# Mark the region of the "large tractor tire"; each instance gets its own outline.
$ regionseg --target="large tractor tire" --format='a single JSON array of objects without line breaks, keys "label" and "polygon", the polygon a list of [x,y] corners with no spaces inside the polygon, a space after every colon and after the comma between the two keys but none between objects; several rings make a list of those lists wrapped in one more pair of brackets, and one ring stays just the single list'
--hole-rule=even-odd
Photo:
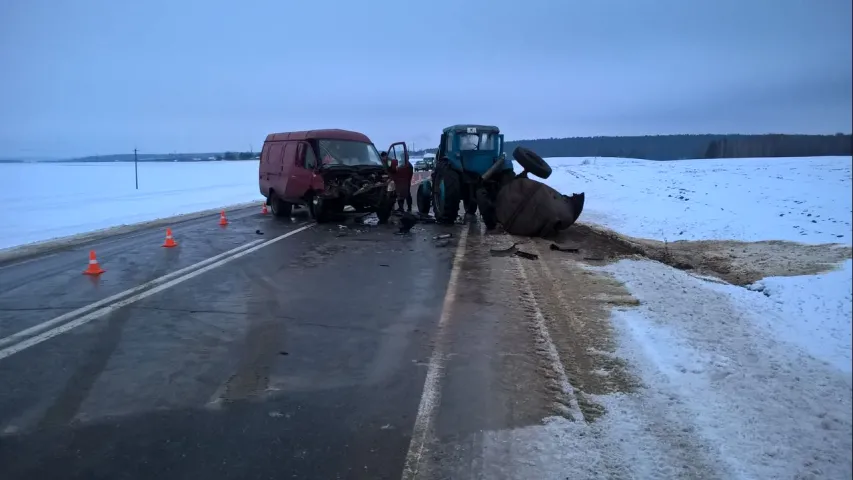
[{"label": "large tractor tire", "polygon": [[429,215],[432,201],[432,192],[430,180],[422,180],[419,185],[416,194],[416,201],[419,213],[423,216]]},{"label": "large tractor tire", "polygon": [[513,152],[513,158],[528,172],[542,179],[546,179],[551,175],[552,171],[551,167],[537,154],[531,150],[523,147],[516,147]]},{"label": "large tractor tire", "polygon": [[434,177],[433,192],[433,206],[436,222],[446,224],[451,224],[456,222],[462,193],[462,186],[459,174],[452,168],[447,160],[440,160],[437,165]]}]

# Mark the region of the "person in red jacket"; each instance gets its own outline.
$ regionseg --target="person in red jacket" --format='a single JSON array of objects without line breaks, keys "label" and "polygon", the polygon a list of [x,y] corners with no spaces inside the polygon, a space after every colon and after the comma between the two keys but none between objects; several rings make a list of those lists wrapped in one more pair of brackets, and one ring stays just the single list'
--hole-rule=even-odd
[{"label": "person in red jacket", "polygon": [[412,207],[411,184],[414,173],[413,167],[406,157],[401,166],[397,159],[391,159],[384,150],[380,155],[382,162],[388,169],[389,175],[394,182],[397,195],[398,211],[403,212],[404,201],[407,205],[408,212],[412,212]]},{"label": "person in red jacket", "polygon": [[402,212],[404,203],[405,202],[407,209],[405,210],[411,213],[413,200],[411,193],[411,184],[414,173],[413,167],[407,157],[403,159],[402,164],[398,164],[397,160],[392,160],[392,175],[394,179],[397,195],[398,211]]}]

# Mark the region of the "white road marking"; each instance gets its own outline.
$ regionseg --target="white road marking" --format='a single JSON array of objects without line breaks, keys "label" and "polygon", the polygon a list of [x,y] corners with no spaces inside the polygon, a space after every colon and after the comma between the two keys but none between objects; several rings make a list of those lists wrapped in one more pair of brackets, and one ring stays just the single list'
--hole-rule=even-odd
[{"label": "white road marking", "polygon": [[129,295],[131,295],[160,284],[200,267],[209,264],[236,252],[263,242],[263,240],[255,240],[215,256],[137,286],[93,303],[64,314],[60,316],[37,325],[33,326],[4,338],[0,339],[0,347],[16,342],[23,338],[28,337],[54,326],[95,309],[119,300]]},{"label": "white road marking", "polygon": [[415,421],[402,475],[403,480],[417,479],[419,466],[425,445],[441,400],[441,387],[440,382],[444,371],[446,358],[443,336],[450,319],[456,297],[456,286],[461,268],[461,264],[465,254],[469,226],[465,225],[462,230],[455,254],[452,268],[438,324],[434,349],[430,358],[421,399]]},{"label": "white road marking", "polygon": [[[314,224],[308,224],[267,241],[258,240],[236,248],[224,253],[154,280],[129,290],[92,304],[36,326],[14,335],[22,336],[27,330],[38,331],[44,329],[46,324],[54,325],[77,314],[108,304],[96,310],[81,317],[6,348],[0,351],[0,360],[50,339],[112,312],[214,269],[314,226]],[[116,299],[134,294],[130,297],[110,303]],[[136,293],[150,286],[154,287],[140,293]]]}]

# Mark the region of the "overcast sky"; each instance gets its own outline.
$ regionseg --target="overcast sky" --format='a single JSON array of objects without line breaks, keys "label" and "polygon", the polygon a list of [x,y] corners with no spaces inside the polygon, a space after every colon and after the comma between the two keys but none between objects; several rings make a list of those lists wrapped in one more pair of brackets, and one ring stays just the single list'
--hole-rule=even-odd
[{"label": "overcast sky", "polygon": [[415,147],[435,146],[442,127],[455,123],[496,123],[509,139],[576,136],[686,133],[851,132],[851,1],[847,0],[307,0],[149,0],[138,2],[107,0],[0,0],[0,156],[57,157],[127,152],[137,146],[143,152],[258,150],[267,132],[321,128],[346,128],[365,132],[382,149],[397,139],[415,143]]}]

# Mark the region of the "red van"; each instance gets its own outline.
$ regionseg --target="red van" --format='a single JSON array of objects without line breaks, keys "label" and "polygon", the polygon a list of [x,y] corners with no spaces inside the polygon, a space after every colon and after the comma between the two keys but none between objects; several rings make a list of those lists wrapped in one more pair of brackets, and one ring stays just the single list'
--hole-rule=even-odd
[{"label": "red van", "polygon": [[[289,217],[294,205],[302,204],[307,206],[312,217],[319,222],[328,221],[332,216],[343,212],[346,206],[352,206],[358,212],[376,212],[380,223],[386,223],[392,212],[396,198],[394,182],[389,178],[389,165],[383,164],[378,151],[367,136],[358,132],[336,129],[326,129],[268,134],[261,153],[259,169],[259,187],[274,215],[281,217]],[[405,143],[399,142],[391,145],[388,151],[389,160],[409,158]]]}]

